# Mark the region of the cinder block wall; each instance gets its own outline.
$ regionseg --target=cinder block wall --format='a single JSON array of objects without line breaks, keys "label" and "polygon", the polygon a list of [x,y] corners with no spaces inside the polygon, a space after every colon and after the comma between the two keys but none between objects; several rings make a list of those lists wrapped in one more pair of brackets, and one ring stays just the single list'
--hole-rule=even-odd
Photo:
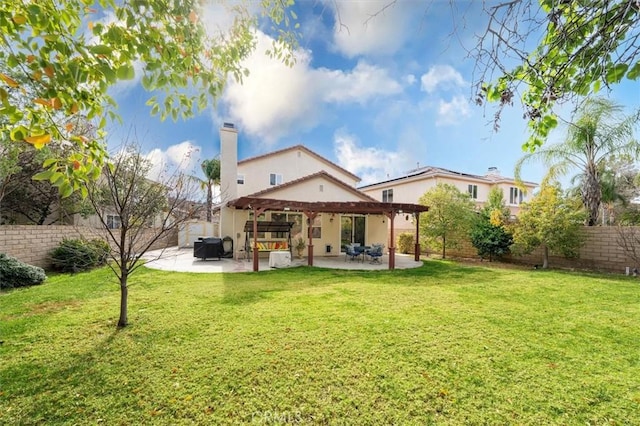
[{"label": "cinder block wall", "polygon": [[[550,267],[586,269],[620,273],[624,273],[627,267],[640,269],[640,265],[636,265],[626,254],[618,243],[618,228],[614,226],[606,227],[584,227],[585,241],[580,251],[579,257],[575,259],[567,259],[556,253],[550,253],[549,263]],[[510,255],[503,260],[530,265],[543,264],[543,250],[539,248],[527,255],[521,256]],[[477,252],[470,242],[465,241],[459,250],[448,250],[447,255],[453,257],[478,258]],[[640,227],[628,227],[629,231],[640,232]]]},{"label": "cinder block wall", "polygon": [[[635,268],[640,269],[640,264],[636,264],[625,252],[620,246],[618,242],[620,230],[626,230],[640,236],[640,227],[625,227],[620,229],[614,226],[608,227],[584,227],[585,241],[580,251],[579,257],[574,259],[568,259],[556,253],[550,253],[550,267],[561,268],[587,269],[619,273],[625,273],[628,266],[631,271]],[[509,255],[502,259],[504,261],[529,265],[541,265],[543,261],[543,250],[539,248],[530,254],[522,256]],[[447,257],[456,258],[479,258],[476,250],[468,240],[462,242],[458,249],[447,249]],[[423,246],[420,248],[424,254],[439,256],[441,252],[432,248]]]},{"label": "cinder block wall", "polygon": [[[23,262],[45,268],[51,267],[50,252],[65,238],[84,238],[89,239],[100,238],[105,239],[104,230],[87,227],[58,225],[45,226],[27,225],[0,225],[0,252],[16,258]],[[177,245],[177,232],[164,239],[157,241],[151,248],[155,249]]]}]

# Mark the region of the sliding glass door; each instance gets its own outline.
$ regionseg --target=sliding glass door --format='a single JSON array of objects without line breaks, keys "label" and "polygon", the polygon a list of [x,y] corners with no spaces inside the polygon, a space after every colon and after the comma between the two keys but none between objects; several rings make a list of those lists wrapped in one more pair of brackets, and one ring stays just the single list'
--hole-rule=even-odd
[{"label": "sliding glass door", "polygon": [[341,218],[341,251],[345,251],[345,246],[354,243],[359,243],[364,246],[365,240],[365,216],[343,215]]}]

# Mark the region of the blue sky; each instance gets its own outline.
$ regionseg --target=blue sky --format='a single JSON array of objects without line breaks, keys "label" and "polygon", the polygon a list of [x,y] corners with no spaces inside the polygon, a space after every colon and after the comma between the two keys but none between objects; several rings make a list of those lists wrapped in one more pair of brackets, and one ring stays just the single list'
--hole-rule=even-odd
[{"label": "blue sky", "polygon": [[[432,165],[474,174],[484,174],[488,167],[497,166],[503,175],[512,176],[514,164],[523,154],[520,146],[527,139],[526,124],[518,107],[504,111],[499,132],[492,132],[493,108],[475,106],[471,84],[474,61],[468,58],[464,49],[473,47],[474,37],[486,24],[486,18],[470,3],[458,2],[454,11],[446,1],[400,0],[371,19],[366,19],[389,4],[388,0],[301,1],[296,7],[302,34],[296,65],[290,68],[264,54],[272,40],[266,31],[257,31],[258,47],[246,63],[251,73],[241,85],[231,80],[218,104],[190,121],[163,121],[151,116],[144,102],[151,96],[134,81],[115,87],[113,93],[119,104],[125,125],[111,128],[110,147],[116,147],[125,133],[133,128],[142,147],[156,163],[179,163],[186,152],[192,152],[190,162],[182,167],[198,170],[199,161],[219,155],[218,129],[224,121],[234,122],[239,130],[239,159],[298,144],[302,144],[360,176],[365,184],[397,176],[417,166]],[[640,83],[627,81],[608,94],[628,108],[640,106]],[[542,165],[530,165],[523,169],[523,179],[539,182],[544,174]],[[209,11],[209,19],[219,22],[228,18],[220,7]],[[550,136],[550,143],[562,139],[562,129]]]}]

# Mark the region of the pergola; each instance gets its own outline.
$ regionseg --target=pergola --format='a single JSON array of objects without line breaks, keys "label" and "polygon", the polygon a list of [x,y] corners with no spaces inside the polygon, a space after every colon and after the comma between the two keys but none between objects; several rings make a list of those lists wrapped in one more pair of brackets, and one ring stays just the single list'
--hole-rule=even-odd
[{"label": "pergola", "polygon": [[[335,202],[307,202],[253,197],[241,197],[229,202],[227,206],[237,209],[253,211],[253,236],[257,235],[258,224],[257,217],[267,211],[295,211],[302,212],[311,223],[319,213],[348,214],[383,214],[390,220],[389,270],[395,269],[395,250],[394,219],[397,214],[413,214],[416,220],[415,237],[415,261],[419,260],[420,253],[419,234],[419,213],[428,211],[428,207],[423,205],[399,203],[390,203],[370,201]],[[311,232],[308,233],[308,265],[313,267],[313,242]],[[256,237],[254,238],[253,257],[253,271],[258,271],[258,254]]]}]

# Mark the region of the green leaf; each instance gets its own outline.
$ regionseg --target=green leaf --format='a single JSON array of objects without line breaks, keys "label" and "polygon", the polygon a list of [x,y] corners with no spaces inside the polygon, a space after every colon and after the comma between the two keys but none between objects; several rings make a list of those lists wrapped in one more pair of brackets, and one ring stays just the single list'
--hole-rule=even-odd
[{"label": "green leaf", "polygon": [[90,47],[89,51],[90,50],[93,53],[97,55],[109,55],[112,53],[113,49],[108,46],[104,45],[97,45]]},{"label": "green leaf", "polygon": [[614,66],[608,69],[605,78],[608,83],[618,83],[624,76],[628,68],[628,64],[621,63]]},{"label": "green leaf", "polygon": [[640,62],[638,62],[629,70],[627,74],[627,78],[631,80],[636,80],[640,75]]},{"label": "green leaf", "polygon": [[118,79],[125,80],[130,80],[134,79],[135,75],[135,71],[132,65],[127,64],[118,68],[117,73],[116,72]]},{"label": "green leaf", "polygon": [[43,180],[48,180],[53,176],[55,172],[51,170],[47,170],[36,174],[31,178],[34,180],[40,181]]},{"label": "green leaf", "polygon": [[543,119],[544,126],[550,129],[557,127],[558,121],[556,117],[552,115],[545,115]]},{"label": "green leaf", "polygon": [[69,182],[65,181],[59,187],[60,194],[62,198],[66,198],[73,194],[73,188],[71,184]]},{"label": "green leaf", "polygon": [[27,129],[23,126],[19,126],[14,128],[13,128],[10,133],[10,137],[12,141],[23,141],[27,134]]},{"label": "green leaf", "polygon": [[57,159],[53,158],[47,158],[43,163],[43,168],[47,168],[51,166],[52,165],[57,162]]}]

